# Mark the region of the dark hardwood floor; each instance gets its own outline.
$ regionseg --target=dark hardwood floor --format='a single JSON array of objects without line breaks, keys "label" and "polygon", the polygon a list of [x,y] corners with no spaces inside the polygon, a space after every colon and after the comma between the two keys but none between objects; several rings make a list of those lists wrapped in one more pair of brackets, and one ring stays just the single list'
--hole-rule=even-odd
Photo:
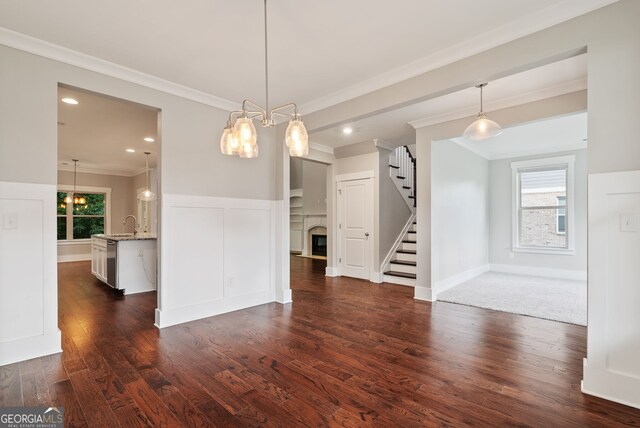
[{"label": "dark hardwood floor", "polygon": [[427,426],[534,426],[545,427],[640,426],[640,411],[585,395],[579,392],[587,330],[583,327],[440,302],[433,304],[413,301],[411,288],[351,279],[323,277],[324,261],[291,257],[294,303],[290,305],[269,304],[157,331],[153,324],[156,293],[118,297],[91,276],[88,263],[68,263],[59,265],[59,317],[65,353],[0,367],[0,406],[64,405],[67,426],[123,427],[142,426],[373,426],[394,427]]}]

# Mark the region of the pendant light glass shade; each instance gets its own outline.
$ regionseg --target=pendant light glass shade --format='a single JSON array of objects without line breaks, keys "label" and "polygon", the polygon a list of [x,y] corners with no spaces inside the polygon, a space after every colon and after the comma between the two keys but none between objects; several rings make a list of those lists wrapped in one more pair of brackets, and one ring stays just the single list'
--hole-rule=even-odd
[{"label": "pendant light glass shade", "polygon": [[233,128],[232,124],[228,124],[224,129],[221,139],[220,144],[220,148],[222,153],[228,155],[238,155],[240,147],[237,141],[234,137],[233,132]]},{"label": "pendant light glass shade", "polygon": [[480,89],[480,111],[476,120],[465,129],[463,136],[467,139],[474,141],[479,141],[494,137],[501,134],[503,131],[501,127],[495,122],[487,118],[483,110],[483,88],[489,84],[487,83],[483,83],[475,87]]},{"label": "pendant light glass shade", "polygon": [[148,158],[151,152],[145,152],[146,158],[146,187],[138,194],[137,199],[145,202],[152,201],[156,199],[155,193],[150,190],[149,183],[149,171]]},{"label": "pendant light glass shade", "polygon": [[233,137],[237,143],[240,150],[240,155],[248,150],[247,145],[252,149],[257,143],[257,134],[256,129],[251,119],[247,117],[241,117],[237,119],[233,129]]},{"label": "pendant light glass shade", "polygon": [[259,151],[259,146],[256,144],[252,146],[249,144],[245,144],[240,150],[238,154],[240,158],[245,158],[245,159],[258,157]]},{"label": "pendant light glass shade", "polygon": [[156,196],[154,192],[153,193],[149,188],[143,190],[143,191],[139,193],[137,198],[142,201],[152,201],[156,199]]},{"label": "pendant light glass shade", "polygon": [[503,131],[501,127],[495,122],[487,118],[485,113],[479,114],[478,119],[468,126],[464,132],[464,137],[470,140],[479,141],[494,137],[501,134]]},{"label": "pendant light glass shade", "polygon": [[285,142],[288,148],[289,148],[290,156],[295,157],[305,156],[309,154],[308,135],[306,128],[301,120],[297,119],[291,119],[287,128],[285,136]]}]

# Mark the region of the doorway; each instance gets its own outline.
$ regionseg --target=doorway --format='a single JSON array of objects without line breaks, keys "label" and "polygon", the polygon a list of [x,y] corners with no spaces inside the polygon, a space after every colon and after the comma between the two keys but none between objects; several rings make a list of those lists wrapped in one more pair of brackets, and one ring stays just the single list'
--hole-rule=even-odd
[{"label": "doorway", "polygon": [[[106,296],[124,296],[141,293],[156,293],[158,281],[158,215],[160,136],[160,109],[66,85],[58,84],[58,158],[57,213],[57,240],[59,271],[67,272],[65,281],[102,290]],[[78,278],[69,278],[68,272],[72,272]]]}]

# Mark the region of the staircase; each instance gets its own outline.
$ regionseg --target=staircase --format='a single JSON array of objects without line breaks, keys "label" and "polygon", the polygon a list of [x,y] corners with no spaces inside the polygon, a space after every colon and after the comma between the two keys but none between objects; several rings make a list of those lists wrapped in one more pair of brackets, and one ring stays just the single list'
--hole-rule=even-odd
[{"label": "staircase", "polygon": [[389,263],[387,269],[384,273],[383,281],[385,282],[404,285],[415,286],[416,275],[417,271],[417,260],[416,256],[417,244],[416,240],[417,232],[417,225],[412,215],[412,221],[407,231],[403,232],[402,239],[395,249],[395,253]]},{"label": "staircase", "polygon": [[402,146],[395,149],[390,155],[389,169],[390,175],[398,190],[412,212],[412,216],[394,245],[390,259],[385,265],[383,281],[403,285],[415,286],[417,267],[417,260],[416,256],[417,244],[416,239],[417,233],[415,217],[416,209],[416,160],[411,154],[407,146]]}]

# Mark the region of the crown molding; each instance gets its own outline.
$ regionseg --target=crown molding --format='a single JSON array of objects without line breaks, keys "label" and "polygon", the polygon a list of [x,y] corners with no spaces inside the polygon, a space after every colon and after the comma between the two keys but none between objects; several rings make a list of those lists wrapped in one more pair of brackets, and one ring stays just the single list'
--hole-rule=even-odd
[{"label": "crown molding", "polygon": [[552,148],[540,149],[531,149],[511,152],[495,156],[482,149],[474,142],[467,142],[462,137],[448,140],[454,143],[489,161],[508,159],[537,155],[559,153],[570,151],[586,149],[588,144],[585,142],[561,146],[556,146]]},{"label": "crown molding", "polygon": [[385,149],[389,151],[394,151],[397,147],[386,141],[381,139],[375,138],[377,139],[373,139],[374,145],[381,148]]},{"label": "crown molding", "polygon": [[[299,110],[308,114],[340,103],[408,79],[500,45],[536,32],[616,2],[620,0],[563,0],[536,13],[511,22],[463,42],[353,85],[341,89],[300,106]],[[138,71],[5,28],[0,27],[0,44],[9,47],[139,85],[227,111],[237,110],[241,104],[217,96]]]},{"label": "crown molding", "polygon": [[[567,82],[533,91],[504,98],[489,103],[485,103],[485,112],[489,113],[493,111],[511,107],[571,93],[587,89],[587,78],[583,78],[576,80]],[[407,123],[416,129],[473,116],[478,113],[478,105],[473,106],[415,120]]]},{"label": "crown molding", "polygon": [[439,51],[415,61],[347,87],[301,105],[299,110],[307,114],[347,101],[455,62],[506,43],[553,26],[568,20],[614,3],[620,0],[563,0],[535,13],[511,22],[458,44]]},{"label": "crown molding", "polygon": [[332,155],[334,155],[334,148],[324,145],[316,143],[310,142],[309,143],[309,148],[314,150]]},{"label": "crown molding", "polygon": [[98,58],[4,28],[0,27],[0,44],[46,58],[95,72],[183,98],[227,111],[239,110],[240,104],[223,98],[138,71]]},{"label": "crown molding", "polygon": [[[147,171],[144,169],[140,172],[136,171],[113,169],[98,168],[94,167],[78,166],[76,171],[79,173],[83,173],[105,175],[121,176],[128,177],[133,177],[141,173]],[[74,167],[71,165],[60,165],[60,163],[57,167],[58,171],[74,172]]]}]

